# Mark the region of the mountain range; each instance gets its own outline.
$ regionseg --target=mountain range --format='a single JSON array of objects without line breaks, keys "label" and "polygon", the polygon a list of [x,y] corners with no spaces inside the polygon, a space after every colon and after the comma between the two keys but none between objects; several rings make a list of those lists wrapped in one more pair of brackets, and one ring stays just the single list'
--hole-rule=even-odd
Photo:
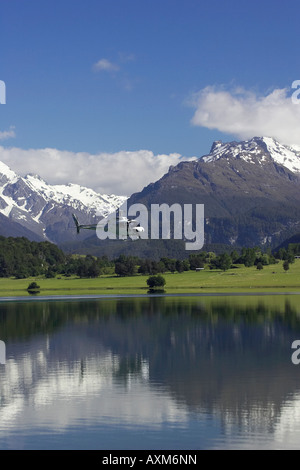
[{"label": "mountain range", "polygon": [[139,202],[149,207],[154,203],[205,204],[205,244],[222,244],[236,246],[275,245],[300,229],[300,147],[283,146],[273,139],[256,137],[248,141],[224,143],[218,141],[213,143],[210,153],[197,160],[189,162],[182,162],[172,168],[158,181],[149,185],[139,193],[131,196],[127,205]]},{"label": "mountain range", "polygon": [[[150,208],[152,204],[204,204],[205,218],[205,248],[217,245],[235,247],[250,246],[275,247],[294,234],[300,232],[300,146],[291,146],[283,145],[270,137],[255,137],[250,140],[224,143],[219,141],[213,143],[210,153],[193,161],[183,162],[169,168],[168,172],[156,182],[151,183],[140,192],[130,196],[127,202],[129,206],[135,203],[141,203]],[[18,176],[4,164],[0,162],[0,234],[17,236],[23,229],[25,237],[33,239],[47,239],[63,246],[66,250],[99,254],[104,254],[108,247],[112,255],[124,251],[141,255],[141,251],[160,251],[156,246],[159,241],[164,248],[164,255],[168,252],[167,244],[175,250],[185,250],[180,240],[162,241],[144,240],[140,242],[127,243],[115,241],[100,241],[88,231],[76,236],[71,215],[74,211],[82,223],[95,223],[99,218],[112,212],[126,200],[126,196],[104,195],[97,194],[91,189],[72,184],[50,186],[37,175]]]},{"label": "mountain range", "polygon": [[[5,164],[0,161],[0,234],[6,236],[24,236],[29,239],[39,241],[48,240],[57,244],[75,239],[76,233],[72,216],[73,212],[82,222],[87,224],[96,222],[101,218],[106,216],[117,209],[127,198],[126,196],[106,195],[101,195],[90,189],[76,184],[60,185],[50,185],[37,175],[29,174],[24,177],[19,176]],[[78,236],[81,241],[90,234],[83,232]]]}]

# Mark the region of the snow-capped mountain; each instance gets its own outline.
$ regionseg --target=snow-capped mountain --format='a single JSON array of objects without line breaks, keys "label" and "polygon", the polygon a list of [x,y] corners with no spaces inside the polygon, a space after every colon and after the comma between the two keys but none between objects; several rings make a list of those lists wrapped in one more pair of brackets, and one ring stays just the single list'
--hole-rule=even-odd
[{"label": "snow-capped mountain", "polygon": [[271,161],[283,166],[291,171],[295,173],[300,173],[300,146],[289,146],[281,144],[272,138],[266,137],[255,137],[249,141],[223,143],[220,141],[215,141],[212,146],[210,154],[203,157],[202,160],[207,163],[219,160],[221,158],[232,158],[241,159],[249,163],[257,163],[261,165]]},{"label": "snow-capped mountain", "polygon": [[67,185],[48,185],[43,179],[37,175],[28,174],[23,179],[28,186],[35,192],[40,195],[48,202],[52,201],[60,204],[72,206],[75,209],[82,210],[86,210],[91,213],[100,216],[106,216],[118,208],[127,198],[122,196],[99,194],[93,190],[79,185],[70,183]]},{"label": "snow-capped mountain", "polygon": [[[207,245],[224,244],[238,247],[245,246],[275,246],[300,231],[300,147],[283,145],[268,137],[255,137],[248,141],[223,143],[219,141],[213,143],[210,153],[193,161],[184,161],[173,167],[159,180],[150,184],[140,192],[132,195],[128,201],[129,206],[135,203],[143,203],[150,209],[152,204],[204,204],[205,220],[205,241]],[[63,185],[49,185],[37,175],[19,176],[6,165],[0,161],[0,235],[11,236],[25,236],[30,239],[47,240],[66,246],[66,242],[73,241],[72,250],[97,254],[97,249],[106,250],[106,245],[102,241],[100,248],[95,232],[82,231],[77,236],[72,217],[72,212],[76,214],[82,224],[95,223],[102,217],[119,208],[127,198],[125,196],[101,195],[92,190],[75,184]],[[120,248],[116,242],[110,250],[124,250],[124,242]],[[137,249],[142,249],[143,244],[136,244]],[[81,242],[89,236],[89,241]],[[74,240],[79,241],[78,246]]]},{"label": "snow-capped mountain", "polygon": [[256,246],[275,246],[296,233],[300,232],[300,147],[283,145],[268,137],[256,137],[247,141],[223,143],[219,141],[213,143],[210,153],[193,161],[182,162],[172,168],[159,180],[149,185],[140,192],[132,195],[127,204],[142,203],[148,207],[152,204],[204,204],[205,224],[204,236],[206,245]]},{"label": "snow-capped mountain", "polygon": [[[56,243],[73,239],[75,232],[71,213],[76,213],[82,223],[93,223],[113,212],[126,200],[127,196],[106,195],[97,193],[91,189],[76,184],[60,185],[50,185],[37,175],[30,174],[23,177],[19,176],[4,163],[0,161],[0,215],[5,216],[10,221],[18,224],[15,229],[19,235],[20,226],[34,234],[31,238],[49,240]],[[7,234],[3,226],[6,220],[1,217],[1,223],[0,234]],[[9,235],[14,236],[14,228],[12,231]],[[28,237],[28,231],[23,235]],[[81,239],[86,235],[82,234]]]}]

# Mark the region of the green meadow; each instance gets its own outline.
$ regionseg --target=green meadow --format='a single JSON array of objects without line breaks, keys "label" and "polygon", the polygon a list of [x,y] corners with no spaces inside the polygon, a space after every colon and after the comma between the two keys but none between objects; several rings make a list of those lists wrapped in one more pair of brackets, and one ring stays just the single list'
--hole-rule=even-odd
[{"label": "green meadow", "polygon": [[[300,292],[300,260],[297,259],[286,273],[283,268],[282,261],[274,265],[264,266],[263,270],[259,271],[254,267],[247,268],[242,265],[238,265],[226,271],[211,270],[207,267],[202,271],[189,271],[181,273],[167,273],[163,274],[166,281],[165,290],[166,294],[197,293],[233,293],[264,292],[268,293],[277,292]],[[103,275],[94,279],[89,279],[73,277],[60,277],[48,279],[40,277],[26,279],[0,278],[0,297],[31,296],[26,290],[30,282],[35,281],[40,287],[39,295],[97,295],[146,294],[148,290],[147,281],[148,275],[137,275],[129,277],[119,277],[115,275]]]}]

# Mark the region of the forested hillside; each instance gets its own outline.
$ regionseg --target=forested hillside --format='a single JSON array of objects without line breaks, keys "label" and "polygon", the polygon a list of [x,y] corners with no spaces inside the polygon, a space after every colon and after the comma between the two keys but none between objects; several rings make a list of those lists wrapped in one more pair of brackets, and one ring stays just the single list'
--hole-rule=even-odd
[{"label": "forested hillside", "polygon": [[18,278],[23,278],[31,276],[36,276],[41,274],[45,274],[52,268],[56,268],[60,265],[65,263],[65,255],[56,245],[49,242],[38,242],[30,241],[24,237],[10,237],[6,238],[0,235],[0,277],[7,277],[14,276]]}]

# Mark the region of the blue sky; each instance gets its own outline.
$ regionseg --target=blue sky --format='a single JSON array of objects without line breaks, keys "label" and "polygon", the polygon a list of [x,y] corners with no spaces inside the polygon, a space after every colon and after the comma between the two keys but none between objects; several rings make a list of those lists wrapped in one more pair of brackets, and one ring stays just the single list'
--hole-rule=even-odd
[{"label": "blue sky", "polygon": [[[300,107],[290,105],[291,86],[294,80],[300,79],[300,57],[297,51],[300,37],[299,19],[300,5],[299,0],[251,0],[212,0],[208,1],[194,0],[0,0],[0,79],[6,82],[6,105],[0,105],[0,159],[20,173],[37,172],[51,183],[77,182],[104,192],[133,192],[161,176],[169,165],[188,158],[207,154],[214,140],[233,140],[268,134],[286,143],[300,144],[295,136],[300,128]],[[136,178],[138,182],[130,187],[123,176]],[[110,160],[115,174],[109,173]],[[95,164],[99,174],[95,180]]]}]

